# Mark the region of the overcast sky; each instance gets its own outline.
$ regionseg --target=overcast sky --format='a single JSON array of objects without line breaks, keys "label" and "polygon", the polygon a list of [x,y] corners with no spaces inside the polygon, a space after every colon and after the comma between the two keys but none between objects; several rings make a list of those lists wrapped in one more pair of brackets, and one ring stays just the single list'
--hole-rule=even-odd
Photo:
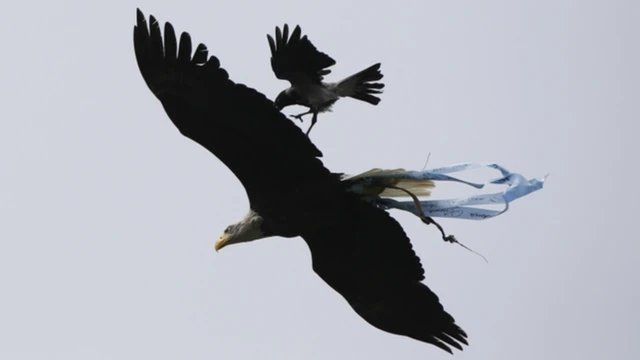
[{"label": "overcast sky", "polygon": [[[374,167],[421,169],[430,152],[429,168],[474,161],[495,162],[531,178],[551,174],[543,190],[516,201],[505,215],[487,221],[443,220],[444,228],[489,259],[489,264],[461,247],[442,242],[435,228],[427,227],[412,215],[392,212],[408,232],[427,273],[425,282],[436,292],[445,308],[468,333],[470,345],[456,359],[638,359],[639,285],[637,220],[638,138],[640,63],[638,1],[407,1],[393,5],[388,1],[182,1],[118,1],[4,2],[0,6],[0,78],[0,359],[451,359],[450,355],[430,345],[380,331],[367,324],[311,270],[309,249],[301,239],[275,238],[213,251],[214,242],[223,229],[246,213],[248,202],[242,185],[218,159],[179,133],[140,77],[131,40],[136,7],[191,34],[194,42],[204,42],[234,80],[258,89],[271,98],[288,85],[271,73],[266,35],[285,22],[299,24],[314,43],[338,61],[328,80],[337,80],[380,60],[387,88],[378,107],[351,100],[338,102],[333,113],[323,115],[311,134],[330,170],[354,173]],[[450,197],[468,190],[448,186],[433,196]]]}]

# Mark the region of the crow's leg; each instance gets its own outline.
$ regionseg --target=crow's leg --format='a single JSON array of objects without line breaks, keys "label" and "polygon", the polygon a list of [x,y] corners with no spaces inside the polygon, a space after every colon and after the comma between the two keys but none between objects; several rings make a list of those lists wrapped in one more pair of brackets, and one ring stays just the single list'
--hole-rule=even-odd
[{"label": "crow's leg", "polygon": [[314,125],[316,124],[317,120],[318,113],[317,112],[313,112],[313,116],[311,122],[311,124],[309,128],[306,133],[307,136],[309,136],[309,134]]},{"label": "crow's leg", "polygon": [[302,117],[305,115],[312,114],[313,112],[311,110],[307,111],[307,112],[295,115],[290,115],[290,117],[298,120],[302,122],[303,121]]}]

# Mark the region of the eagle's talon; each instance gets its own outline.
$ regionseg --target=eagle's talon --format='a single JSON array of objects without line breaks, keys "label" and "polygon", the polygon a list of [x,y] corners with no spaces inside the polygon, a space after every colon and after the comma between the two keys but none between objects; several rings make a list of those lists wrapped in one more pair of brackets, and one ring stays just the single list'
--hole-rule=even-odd
[{"label": "eagle's talon", "polygon": [[444,241],[450,243],[458,243],[458,242],[454,235],[445,235],[444,229],[436,222],[430,217],[424,216],[421,217],[422,222],[428,225],[434,225],[437,227],[441,234]]}]

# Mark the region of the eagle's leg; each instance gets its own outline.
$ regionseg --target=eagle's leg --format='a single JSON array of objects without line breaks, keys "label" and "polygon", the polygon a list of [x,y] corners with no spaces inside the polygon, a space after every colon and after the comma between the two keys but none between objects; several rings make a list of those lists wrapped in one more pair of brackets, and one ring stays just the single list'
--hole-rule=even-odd
[{"label": "eagle's leg", "polygon": [[313,112],[313,118],[312,116],[311,124],[309,128],[306,133],[306,134],[308,137],[311,130],[316,123],[317,121],[317,117],[318,113],[317,112]]},{"label": "eagle's leg", "polygon": [[434,224],[438,228],[442,235],[443,241],[451,243],[456,243],[458,242],[453,235],[446,235],[442,227],[436,222],[432,218],[425,215],[421,204],[419,200],[416,195],[409,191],[403,188],[392,185],[387,185],[387,187],[397,189],[402,191],[408,194],[412,199],[418,211],[418,215],[422,222],[428,225]]},{"label": "eagle's leg", "polygon": [[423,222],[428,225],[432,224],[436,226],[440,231],[442,235],[443,240],[446,242],[452,243],[456,243],[468,250],[480,256],[486,261],[488,262],[486,258],[482,255],[481,254],[476,252],[465,245],[457,241],[457,239],[452,235],[450,235],[446,236],[444,231],[442,227],[430,217],[424,216],[420,217]]},{"label": "eagle's leg", "polygon": [[423,221],[422,222],[428,225],[434,224],[432,225],[434,225],[438,228],[442,235],[443,240],[446,242],[452,243],[457,242],[457,241],[453,235],[446,235],[441,225],[440,225],[430,217],[424,216],[423,216],[419,218]]},{"label": "eagle's leg", "polygon": [[290,115],[290,117],[298,120],[302,122],[303,121],[302,116],[314,113],[311,110],[307,111],[307,112],[295,115]]}]

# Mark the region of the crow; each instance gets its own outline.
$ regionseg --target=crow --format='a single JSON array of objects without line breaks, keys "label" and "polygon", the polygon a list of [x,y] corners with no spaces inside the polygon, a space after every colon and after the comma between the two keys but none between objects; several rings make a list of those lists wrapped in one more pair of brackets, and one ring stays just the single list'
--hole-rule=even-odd
[{"label": "crow", "polygon": [[381,63],[377,63],[338,82],[333,83],[323,82],[324,77],[332,71],[328,68],[336,64],[336,61],[326,54],[317,50],[306,35],[301,37],[301,26],[296,26],[289,38],[289,26],[285,24],[282,31],[276,26],[275,40],[269,33],[267,36],[271,52],[271,66],[276,78],[289,81],[291,86],[280,93],[274,102],[276,107],[281,110],[290,105],[300,105],[308,107],[309,111],[291,117],[301,121],[304,115],[313,114],[310,126],[306,133],[308,135],[315,124],[319,113],[330,111],[334,103],[341,97],[349,97],[369,103],[376,106],[381,100],[373,94],[381,94],[385,84],[373,82],[383,79],[383,75],[380,71]]}]

